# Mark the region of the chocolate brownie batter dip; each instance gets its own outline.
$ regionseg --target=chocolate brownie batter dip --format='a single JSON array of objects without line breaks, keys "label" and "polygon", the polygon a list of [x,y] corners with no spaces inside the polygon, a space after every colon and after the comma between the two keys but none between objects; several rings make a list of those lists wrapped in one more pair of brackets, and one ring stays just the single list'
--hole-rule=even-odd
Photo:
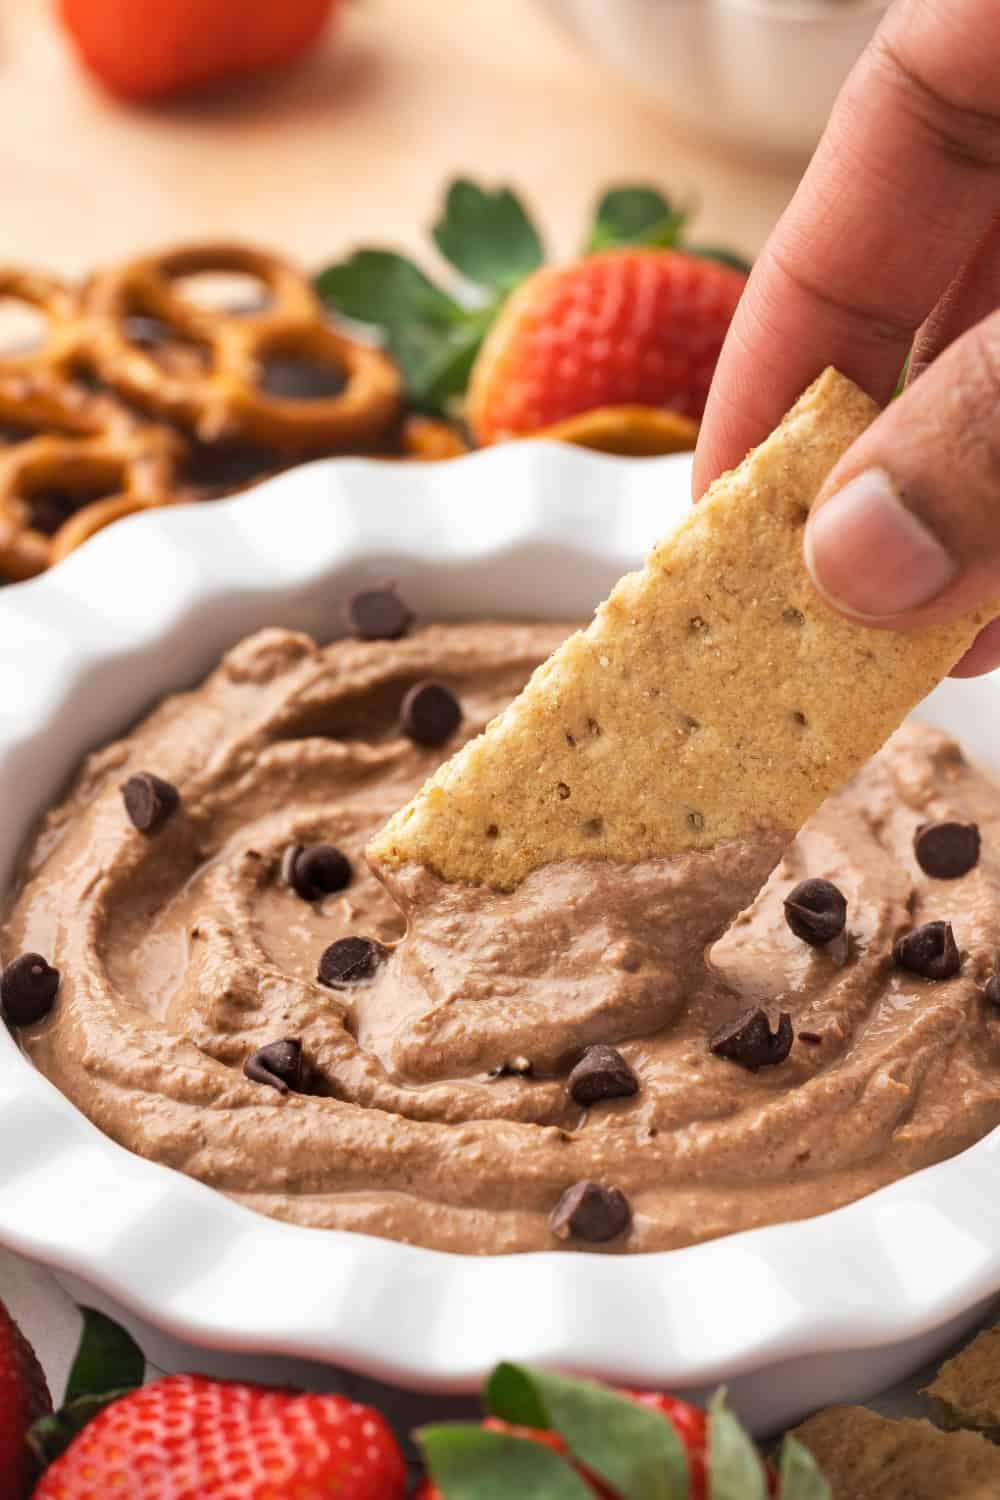
[{"label": "chocolate brownie batter dip", "polygon": [[[828,801],[790,848],[768,835],[635,865],[580,859],[536,869],[511,893],[441,882],[425,869],[403,865],[382,886],[362,858],[367,839],[440,762],[506,704],[569,627],[474,624],[425,628],[404,639],[350,639],[321,650],[302,635],[271,629],[236,646],[204,686],[166,701],[127,738],[94,755],[37,835],[3,933],[3,963],[38,954],[9,979],[10,997],[45,983],[47,1015],[30,1003],[7,1017],[34,1063],[105,1132],[134,1151],[192,1175],[253,1209],[306,1225],[348,1228],[468,1254],[590,1247],[635,1252],[678,1246],[762,1224],[820,1213],[967,1146],[1000,1122],[1000,1009],[988,999],[999,927],[1000,794],[941,732],[908,724],[852,783]],[[893,957],[900,938],[928,923],[949,924],[960,958],[929,978]],[[965,834],[960,858],[928,858],[928,824],[978,829],[975,863]],[[938,928],[905,952],[944,953],[948,935]]]}]

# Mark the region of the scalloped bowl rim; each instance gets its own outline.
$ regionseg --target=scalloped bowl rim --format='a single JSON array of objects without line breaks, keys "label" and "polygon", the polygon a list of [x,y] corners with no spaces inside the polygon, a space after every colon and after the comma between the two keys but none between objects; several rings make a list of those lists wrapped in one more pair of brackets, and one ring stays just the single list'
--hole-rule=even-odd
[{"label": "scalloped bowl rim", "polygon": [[[470,1390],[499,1358],[531,1360],[651,1385],[702,1386],[782,1362],[904,1343],[953,1321],[1000,1290],[1000,1195],[995,1194],[1000,1129],[962,1153],[828,1214],[750,1231],[679,1250],[634,1256],[539,1252],[515,1256],[461,1256],[343,1231],[308,1229],[267,1219],[180,1173],[133,1155],[103,1135],[27,1062],[0,1026],[0,1243],[85,1280],[166,1332],[204,1347],[318,1358],[378,1379],[427,1390]],[[538,593],[537,613],[559,618],[565,597],[597,599],[686,505],[689,455],[636,463],[543,443],[521,443],[418,469],[356,459],[304,465],[230,501],[165,509],[119,522],[40,579],[0,593],[0,790],[0,876],[6,881],[31,819],[50,802],[83,749],[114,736],[167,687],[197,680],[228,641],[275,617],[323,633],[351,581],[397,574],[418,607],[450,597],[441,614],[468,614],[493,591],[515,602],[491,612],[524,615]],[[1000,676],[938,688],[927,712],[947,726],[962,715],[973,727],[1000,707]],[[72,726],[73,753],[52,741]],[[280,1295],[261,1296],[280,1271]]]}]

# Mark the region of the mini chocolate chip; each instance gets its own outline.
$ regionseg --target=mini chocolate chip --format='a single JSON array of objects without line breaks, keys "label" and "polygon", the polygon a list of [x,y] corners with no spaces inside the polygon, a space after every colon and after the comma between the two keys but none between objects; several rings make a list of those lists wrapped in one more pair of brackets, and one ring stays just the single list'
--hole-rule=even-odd
[{"label": "mini chocolate chip", "polygon": [[126,811],[133,825],[141,832],[148,833],[156,831],[176,809],[180,800],[177,788],[170,783],[151,773],[143,772],[130,777],[121,788]]},{"label": "mini chocolate chip", "polygon": [[370,979],[387,956],[387,951],[379,941],[366,937],[352,936],[338,940],[325,949],[319,961],[317,978],[319,982],[331,988],[338,989]]},{"label": "mini chocolate chip", "polygon": [[995,1007],[1000,1007],[1000,974],[994,973],[986,982],[983,988],[983,995],[986,1001]]},{"label": "mini chocolate chip", "polygon": [[705,823],[704,815],[700,812],[696,810],[690,810],[686,815],[686,819],[687,823],[693,830],[700,831],[704,829]]},{"label": "mini chocolate chip", "polygon": [[916,928],[899,938],[893,948],[893,957],[899,966],[921,977],[933,980],[944,980],[957,974],[961,966],[961,956],[955,940],[951,923],[944,921],[933,921]]},{"label": "mini chocolate chip", "polygon": [[600,1243],[611,1239],[624,1232],[631,1220],[631,1212],[627,1199],[618,1189],[605,1187],[592,1181],[579,1181],[565,1191],[550,1214],[549,1223],[552,1233],[559,1239],[575,1238],[589,1243]]},{"label": "mini chocolate chip", "polygon": [[506,1077],[530,1077],[533,1072],[533,1065],[530,1060],[522,1056],[516,1056],[489,1070],[487,1077],[494,1079]]},{"label": "mini chocolate chip", "polygon": [[322,843],[309,846],[292,845],[286,850],[282,860],[282,877],[300,898],[308,902],[316,902],[325,895],[334,893],[344,888],[351,880],[352,870],[349,860],[339,849],[329,844]]},{"label": "mini chocolate chip", "polygon": [[570,1073],[566,1085],[567,1091],[576,1103],[587,1106],[603,1100],[635,1095],[639,1089],[638,1079],[628,1063],[616,1048],[605,1044],[596,1044],[587,1048]]},{"label": "mini chocolate chip", "polygon": [[784,609],[782,613],[782,618],[786,623],[801,626],[805,624],[805,618],[803,614],[799,609],[790,606]]},{"label": "mini chocolate chip", "polygon": [[406,634],[414,619],[413,613],[401,599],[393,586],[388,584],[380,587],[361,590],[351,596],[347,604],[347,621],[351,634],[359,639],[367,641],[398,639]]},{"label": "mini chocolate chip", "polygon": [[820,1033],[809,1031],[800,1031],[798,1034],[798,1040],[803,1043],[810,1045],[821,1045],[823,1038]]},{"label": "mini chocolate chip", "polygon": [[401,725],[404,733],[417,744],[431,748],[444,744],[459,726],[462,716],[459,704],[453,693],[442,683],[435,681],[426,681],[415,684],[407,693],[401,707]]},{"label": "mini chocolate chip", "polygon": [[731,1021],[724,1023],[714,1032],[709,1041],[710,1051],[755,1073],[762,1067],[778,1065],[788,1057],[794,1039],[789,1012],[780,1012],[777,1029],[773,1033],[766,1012],[760,1007],[748,1009]]},{"label": "mini chocolate chip", "polygon": [[9,1021],[16,1026],[26,1026],[41,1020],[52,1009],[60,982],[60,972],[37,953],[31,952],[19,956],[4,968],[0,981],[0,1002]]},{"label": "mini chocolate chip", "polygon": [[824,879],[808,879],[797,884],[784,900],[785,921],[795,935],[812,946],[823,946],[839,935],[845,928],[847,905],[845,897],[833,883]]},{"label": "mini chocolate chip", "polygon": [[290,1091],[303,1092],[305,1072],[300,1039],[288,1038],[265,1045],[247,1058],[243,1070],[246,1077],[255,1082],[273,1087],[281,1094],[286,1094]]},{"label": "mini chocolate chip", "polygon": [[557,794],[560,800],[567,800],[570,796],[570,788],[565,782],[558,782],[556,788]]},{"label": "mini chocolate chip", "polygon": [[964,824],[954,820],[921,825],[916,831],[913,844],[916,860],[925,874],[938,879],[955,879],[965,875],[977,865],[979,859],[981,840],[978,826],[974,823]]}]

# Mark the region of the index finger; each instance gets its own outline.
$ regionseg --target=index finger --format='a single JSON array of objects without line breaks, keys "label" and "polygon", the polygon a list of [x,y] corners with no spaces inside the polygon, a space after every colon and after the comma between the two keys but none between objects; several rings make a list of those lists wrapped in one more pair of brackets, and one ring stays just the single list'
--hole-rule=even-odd
[{"label": "index finger", "polygon": [[993,221],[1000,205],[1000,47],[994,0],[897,0],[842,90],[820,145],[794,197],[754,269],[720,357],[699,440],[693,482],[695,497],[769,432],[809,382],[832,363],[882,403],[891,396],[914,335]]}]

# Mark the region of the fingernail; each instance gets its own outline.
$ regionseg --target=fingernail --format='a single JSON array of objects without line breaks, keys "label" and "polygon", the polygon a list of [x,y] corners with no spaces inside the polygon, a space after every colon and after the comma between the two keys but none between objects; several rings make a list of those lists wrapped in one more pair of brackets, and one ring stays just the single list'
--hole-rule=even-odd
[{"label": "fingernail", "polygon": [[883,619],[915,609],[939,595],[958,573],[957,564],[923,523],[904,505],[889,474],[875,467],[853,478],[811,516],[806,528],[804,547],[806,565],[815,587],[833,604],[846,613],[872,620]]}]

